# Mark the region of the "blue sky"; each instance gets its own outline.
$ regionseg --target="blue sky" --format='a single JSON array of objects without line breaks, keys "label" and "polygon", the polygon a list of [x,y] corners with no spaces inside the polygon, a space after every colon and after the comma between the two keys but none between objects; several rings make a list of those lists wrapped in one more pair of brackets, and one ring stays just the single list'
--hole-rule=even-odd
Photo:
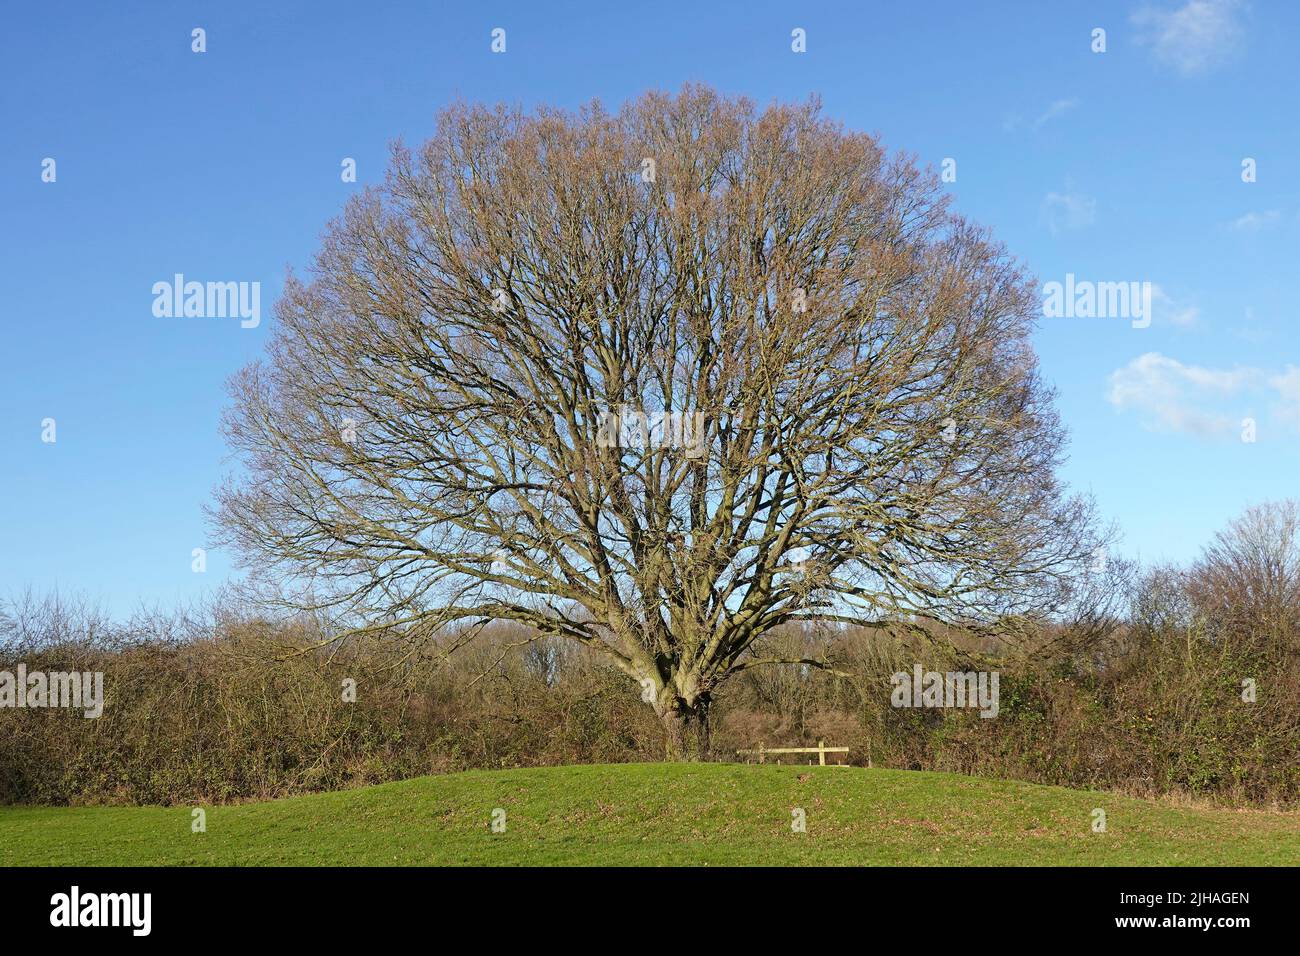
[{"label": "blue sky", "polygon": [[[1250,503],[1297,494],[1300,450],[1300,359],[1294,327],[1300,272],[1300,127],[1295,122],[1300,4],[1216,0],[1137,2],[605,4],[317,3],[30,4],[7,9],[0,32],[0,323],[0,594],[31,587],[85,592],[120,613],[142,602],[165,605],[212,589],[232,572],[229,556],[211,549],[205,574],[191,571],[191,550],[209,544],[201,508],[230,463],[217,429],[227,377],[262,351],[286,268],[307,266],[322,227],[355,189],[381,178],[390,140],[421,141],[431,133],[434,113],[453,98],[576,106],[596,97],[613,107],[644,89],[699,81],[764,102],[820,94],[827,114],[936,166],[956,160],[956,208],[989,227],[1040,279],[1152,282],[1156,316],[1147,329],[1122,318],[1044,318],[1035,343],[1073,441],[1064,479],[1096,496],[1102,512],[1124,530],[1123,550],[1149,561],[1191,559],[1216,529]],[[178,273],[201,280],[261,282],[263,320],[255,329],[235,319],[156,318],[151,286]],[[341,182],[340,162],[355,158],[358,184]],[[491,52],[491,30],[506,30],[506,53]],[[191,52],[193,28],[206,30],[207,52]],[[806,30],[807,52],[791,51],[792,29]],[[55,419],[57,442],[42,442],[44,419]],[[1096,27],[1106,29],[1106,52],[1091,50]],[[41,181],[44,159],[55,159],[55,182]],[[1256,441],[1241,440],[1245,417],[1255,420]],[[1242,181],[1245,158],[1255,160],[1256,181]]]}]

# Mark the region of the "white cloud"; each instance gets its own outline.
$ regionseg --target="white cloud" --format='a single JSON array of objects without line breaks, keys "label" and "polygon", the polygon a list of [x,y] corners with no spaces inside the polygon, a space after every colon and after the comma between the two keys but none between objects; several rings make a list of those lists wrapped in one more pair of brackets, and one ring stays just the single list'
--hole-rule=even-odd
[{"label": "white cloud", "polygon": [[1199,308],[1195,305],[1174,299],[1158,284],[1152,282],[1152,301],[1153,321],[1157,324],[1162,324],[1185,328],[1195,325],[1199,316]]},{"label": "white cloud", "polygon": [[1289,364],[1283,373],[1269,377],[1268,383],[1278,394],[1280,401],[1274,406],[1274,410],[1280,420],[1294,428],[1300,429],[1300,368]]},{"label": "white cloud", "polygon": [[1063,230],[1077,229],[1092,225],[1096,219],[1096,198],[1071,190],[1067,183],[1067,192],[1049,192],[1044,199],[1042,209],[1050,230],[1054,235]]},{"label": "white cloud", "polygon": [[1242,232],[1256,232],[1268,225],[1274,223],[1280,219],[1280,212],[1276,210],[1268,210],[1260,212],[1249,212],[1235,219],[1230,225],[1231,230]]},{"label": "white cloud", "polygon": [[[1217,369],[1185,364],[1156,352],[1148,352],[1112,373],[1107,399],[1119,411],[1136,411],[1148,428],[1212,438],[1235,433],[1239,429],[1242,416],[1238,410],[1222,408],[1224,400],[1235,398],[1258,387],[1262,376],[1258,370],[1246,367]],[[1300,388],[1300,371],[1296,383]]]},{"label": "white cloud", "polygon": [[[1060,117],[1080,105],[1081,100],[1074,98],[1065,98],[1052,101],[1043,112],[1028,125],[1035,130]],[[1026,125],[1026,118],[1021,112],[1008,112],[1003,115],[1002,122],[1002,128],[1004,132],[1016,132]]]},{"label": "white cloud", "polygon": [[1131,22],[1139,29],[1138,42],[1149,45],[1158,61],[1184,75],[1191,75],[1207,71],[1229,60],[1241,48],[1244,31],[1241,18],[1246,6],[1241,0],[1190,0],[1177,9],[1142,7],[1131,16]]},{"label": "white cloud", "polygon": [[1072,98],[1070,99],[1059,99],[1050,104],[1046,111],[1035,120],[1034,127],[1038,128],[1051,121],[1063,115],[1079,105],[1080,100]]}]

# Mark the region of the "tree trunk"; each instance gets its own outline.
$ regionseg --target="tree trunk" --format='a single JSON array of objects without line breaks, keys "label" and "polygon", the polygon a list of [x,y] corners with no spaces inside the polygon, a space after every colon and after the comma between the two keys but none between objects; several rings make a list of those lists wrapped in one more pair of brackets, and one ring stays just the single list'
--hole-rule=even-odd
[{"label": "tree trunk", "polygon": [[671,761],[699,761],[708,759],[710,752],[709,700],[702,698],[691,704],[679,699],[660,715],[666,731],[666,747],[667,759]]}]

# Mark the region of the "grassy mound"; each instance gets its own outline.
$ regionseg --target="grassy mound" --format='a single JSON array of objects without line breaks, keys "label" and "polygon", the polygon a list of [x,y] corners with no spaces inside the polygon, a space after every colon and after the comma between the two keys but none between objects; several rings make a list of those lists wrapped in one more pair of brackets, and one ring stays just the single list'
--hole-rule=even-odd
[{"label": "grassy mound", "polygon": [[[940,773],[786,766],[631,764],[467,772],[339,792],[244,805],[206,808],[206,832],[191,832],[192,808],[0,808],[0,864],[5,865],[594,865],[866,865],[1300,865],[1300,814],[1177,808],[1121,796]],[[1106,832],[1093,832],[1094,809],[1106,811]],[[492,832],[496,810],[504,811],[505,832]],[[795,810],[802,810],[807,832],[794,832]]]}]

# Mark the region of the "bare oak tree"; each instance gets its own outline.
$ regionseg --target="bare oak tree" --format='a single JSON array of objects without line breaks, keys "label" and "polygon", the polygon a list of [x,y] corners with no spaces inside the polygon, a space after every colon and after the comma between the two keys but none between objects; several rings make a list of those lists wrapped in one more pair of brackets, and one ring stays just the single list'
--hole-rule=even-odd
[{"label": "bare oak tree", "polygon": [[677,95],[647,93],[613,116],[595,104],[575,113],[455,107],[442,114],[436,136],[415,153],[397,145],[385,184],[356,197],[328,228],[309,283],[289,278],[268,357],[234,377],[226,431],[247,472],[221,489],[215,517],[257,581],[294,581],[315,604],[347,611],[359,624],[427,639],[507,620],[600,649],[645,692],[678,756],[698,753],[712,693],[732,673],[772,661],[746,653],[756,638],[787,622],[810,619],[880,627],[938,621],[985,628],[1052,608],[1096,546],[1087,502],[1066,497],[1053,477],[1064,439],[1028,341],[1038,303],[1032,284],[988,235],[951,213],[933,175],[822,118],[817,103],[764,109],[689,86]]}]

